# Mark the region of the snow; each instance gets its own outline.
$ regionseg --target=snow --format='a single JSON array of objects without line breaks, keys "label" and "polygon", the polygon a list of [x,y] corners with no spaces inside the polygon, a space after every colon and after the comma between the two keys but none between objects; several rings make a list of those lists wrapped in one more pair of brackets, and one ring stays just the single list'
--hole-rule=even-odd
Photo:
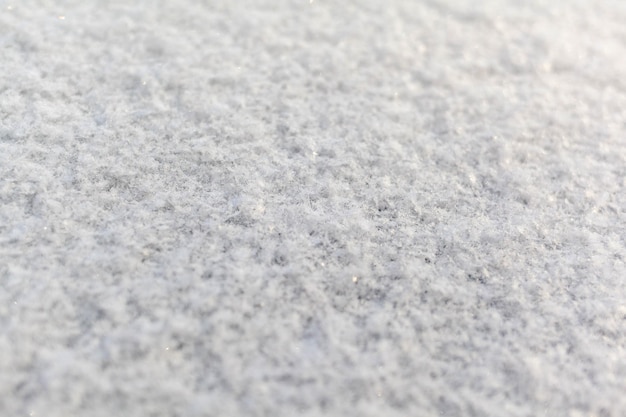
[{"label": "snow", "polygon": [[0,4],[0,416],[233,416],[276,415],[331,416],[626,416],[626,82],[626,7],[622,1],[519,2],[501,1],[302,0],[123,2],[27,0]]}]

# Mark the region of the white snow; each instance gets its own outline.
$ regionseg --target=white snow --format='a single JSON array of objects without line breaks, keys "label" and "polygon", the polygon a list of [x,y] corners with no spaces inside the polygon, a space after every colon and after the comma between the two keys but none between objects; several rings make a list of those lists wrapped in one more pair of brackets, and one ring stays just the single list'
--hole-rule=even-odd
[{"label": "white snow", "polygon": [[160,1],[0,1],[0,416],[410,416],[624,416],[626,407],[626,3],[617,0],[589,1],[350,0]]}]

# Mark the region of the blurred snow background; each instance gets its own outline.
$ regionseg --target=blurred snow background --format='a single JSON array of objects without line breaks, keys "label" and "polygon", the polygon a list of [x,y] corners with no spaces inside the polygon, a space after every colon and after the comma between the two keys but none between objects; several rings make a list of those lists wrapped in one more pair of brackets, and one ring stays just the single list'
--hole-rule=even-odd
[{"label": "blurred snow background", "polygon": [[355,1],[59,1],[0,1],[0,416],[252,416],[256,415],[471,416],[624,416],[626,410],[626,3],[619,1]]}]

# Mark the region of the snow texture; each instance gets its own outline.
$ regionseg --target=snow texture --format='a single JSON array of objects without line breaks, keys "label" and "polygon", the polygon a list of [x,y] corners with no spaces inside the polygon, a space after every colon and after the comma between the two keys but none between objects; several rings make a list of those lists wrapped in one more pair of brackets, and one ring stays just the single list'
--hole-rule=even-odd
[{"label": "snow texture", "polygon": [[0,416],[82,417],[139,416],[625,416],[626,407],[626,3],[621,0],[539,1],[408,0],[66,1],[0,1]]}]

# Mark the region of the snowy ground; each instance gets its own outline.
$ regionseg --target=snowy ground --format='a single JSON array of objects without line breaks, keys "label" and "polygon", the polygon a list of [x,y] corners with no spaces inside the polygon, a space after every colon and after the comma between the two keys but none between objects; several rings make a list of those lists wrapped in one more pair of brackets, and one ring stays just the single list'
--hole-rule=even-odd
[{"label": "snowy ground", "polygon": [[0,416],[90,417],[197,416],[626,416],[626,3],[621,0],[519,1],[422,0],[6,1],[0,0]]}]

